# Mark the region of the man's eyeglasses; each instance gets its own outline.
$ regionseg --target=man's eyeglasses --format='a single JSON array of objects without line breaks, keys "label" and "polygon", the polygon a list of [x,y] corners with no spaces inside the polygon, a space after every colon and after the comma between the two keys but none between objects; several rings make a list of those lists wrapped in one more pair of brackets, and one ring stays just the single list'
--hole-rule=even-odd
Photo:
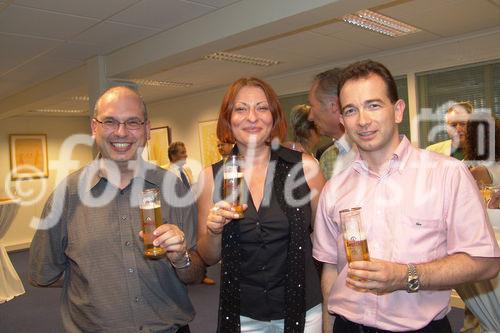
[{"label": "man's eyeglasses", "polygon": [[104,129],[108,130],[112,130],[114,131],[118,129],[121,124],[123,124],[127,130],[137,130],[141,128],[145,123],[145,121],[141,121],[138,119],[129,119],[123,122],[119,122],[118,120],[111,118],[100,121],[96,118],[93,118],[95,121],[102,125]]}]

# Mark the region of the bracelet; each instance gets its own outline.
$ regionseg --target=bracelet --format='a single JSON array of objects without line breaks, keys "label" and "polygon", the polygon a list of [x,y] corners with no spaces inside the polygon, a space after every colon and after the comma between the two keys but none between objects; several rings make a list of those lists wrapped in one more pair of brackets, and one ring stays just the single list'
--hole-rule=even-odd
[{"label": "bracelet", "polygon": [[181,264],[176,264],[173,262],[172,261],[170,262],[172,266],[176,269],[183,269],[189,267],[191,264],[191,259],[188,251],[186,250],[184,254],[184,262]]}]

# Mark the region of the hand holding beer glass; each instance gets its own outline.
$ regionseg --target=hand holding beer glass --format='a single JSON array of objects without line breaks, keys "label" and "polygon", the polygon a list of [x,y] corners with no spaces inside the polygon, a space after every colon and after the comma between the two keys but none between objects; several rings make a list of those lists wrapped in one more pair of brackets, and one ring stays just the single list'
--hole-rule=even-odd
[{"label": "hand holding beer glass", "polygon": [[223,167],[224,178],[223,183],[223,192],[224,200],[228,202],[233,210],[240,216],[237,218],[244,218],[243,205],[241,201],[242,195],[242,182],[243,178],[242,163],[242,159],[237,155],[230,155],[225,161]]},{"label": "hand holding beer glass", "polygon": [[165,255],[166,250],[158,246],[154,246],[153,242],[156,236],[153,234],[154,230],[162,224],[160,193],[159,189],[155,188],[151,189],[147,189],[142,192],[140,203],[142,226],[144,245],[144,256],[151,259],[158,259]]},{"label": "hand holding beer glass", "polygon": [[361,215],[361,207],[357,207],[355,208],[345,209],[340,212],[341,225],[347,258],[348,262],[357,261],[370,261],[365,229],[364,231]]}]

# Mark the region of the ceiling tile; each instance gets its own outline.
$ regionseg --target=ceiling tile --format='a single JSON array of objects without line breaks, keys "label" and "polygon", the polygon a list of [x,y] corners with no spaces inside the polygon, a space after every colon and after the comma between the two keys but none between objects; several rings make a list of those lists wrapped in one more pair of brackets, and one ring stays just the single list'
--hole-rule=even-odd
[{"label": "ceiling tile", "polygon": [[296,54],[282,48],[273,47],[272,43],[266,43],[264,44],[260,44],[236,50],[233,52],[248,56],[269,59],[280,61],[281,62],[277,65],[265,67],[261,67],[261,73],[265,73],[266,75],[270,75],[276,72],[281,72],[291,70],[316,64],[318,60],[309,56]]},{"label": "ceiling tile", "polygon": [[47,56],[43,56],[34,60],[3,76],[1,79],[21,81],[25,81],[25,84],[30,86],[63,73],[80,65],[80,62],[69,60],[59,59],[55,60],[54,58]]},{"label": "ceiling tile", "polygon": [[215,10],[215,8],[190,2],[185,2],[178,0],[143,0],[118,14],[110,18],[110,21],[164,29],[173,27]]},{"label": "ceiling tile", "polygon": [[190,64],[176,67],[166,71],[153,75],[147,78],[158,80],[190,82],[197,86],[208,84],[223,77],[233,77],[236,73],[240,76],[247,76],[253,74],[259,67],[245,64],[241,64],[230,62],[211,60],[200,60]]},{"label": "ceiling tile", "polygon": [[6,79],[0,78],[0,98],[4,98],[10,95],[11,95],[17,91],[24,89],[26,85],[26,82],[22,81],[16,81],[12,79]]},{"label": "ceiling tile", "polygon": [[283,56],[289,53],[304,57],[319,59],[329,58],[331,62],[341,60],[350,57],[365,53],[370,53],[378,50],[352,41],[346,41],[336,38],[328,36],[324,36],[306,31],[305,32],[301,32],[275,40],[264,43],[263,45],[276,49],[281,50]]},{"label": "ceiling tile", "polygon": [[39,38],[30,38],[32,37],[4,34],[0,33],[0,75],[8,70],[25,62],[39,54],[44,52],[62,43],[61,41]]},{"label": "ceiling tile", "polygon": [[161,30],[124,24],[108,22],[103,22],[80,34],[74,41],[98,45],[100,55],[101,54],[105,54],[117,49],[128,45],[148,37],[160,31]]},{"label": "ceiling tile", "polygon": [[77,42],[65,42],[60,45],[49,52],[48,55],[51,57],[59,59],[64,59],[84,61],[90,58],[99,54],[99,48],[96,44],[92,44]]},{"label": "ceiling tile", "polygon": [[108,0],[104,1],[100,0],[63,0],[65,1],[57,0],[16,0],[14,4],[35,8],[54,11],[61,13],[71,14],[76,15],[101,19],[103,19],[141,0]]},{"label": "ceiling tile", "polygon": [[53,12],[11,5],[0,13],[0,32],[14,33],[26,35],[30,35],[60,39],[66,39],[88,28],[99,21],[94,19],[70,15],[60,14]]},{"label": "ceiling tile", "polygon": [[384,50],[390,48],[395,48],[431,41],[440,38],[439,36],[425,31],[421,31],[417,33],[399,37],[396,38],[383,35],[355,26],[342,22],[337,22],[315,29],[312,32],[327,36],[333,37],[341,40],[354,42],[380,50]]},{"label": "ceiling tile", "polygon": [[499,26],[500,22],[500,7],[495,5],[487,0],[451,0],[441,1],[422,0],[403,3],[400,5],[381,10],[380,12],[391,17],[395,18],[416,26],[419,28],[441,36],[453,36],[461,34]]}]

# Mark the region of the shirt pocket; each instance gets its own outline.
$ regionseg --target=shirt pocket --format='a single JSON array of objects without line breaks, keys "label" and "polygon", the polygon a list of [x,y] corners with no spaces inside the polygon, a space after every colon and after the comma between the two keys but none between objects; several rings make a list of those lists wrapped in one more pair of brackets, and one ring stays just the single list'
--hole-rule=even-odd
[{"label": "shirt pocket", "polygon": [[417,217],[404,214],[400,214],[397,223],[396,233],[393,251],[392,255],[393,261],[401,263],[424,263],[434,260],[440,256],[443,249],[446,253],[445,241],[442,218],[429,216]]}]

